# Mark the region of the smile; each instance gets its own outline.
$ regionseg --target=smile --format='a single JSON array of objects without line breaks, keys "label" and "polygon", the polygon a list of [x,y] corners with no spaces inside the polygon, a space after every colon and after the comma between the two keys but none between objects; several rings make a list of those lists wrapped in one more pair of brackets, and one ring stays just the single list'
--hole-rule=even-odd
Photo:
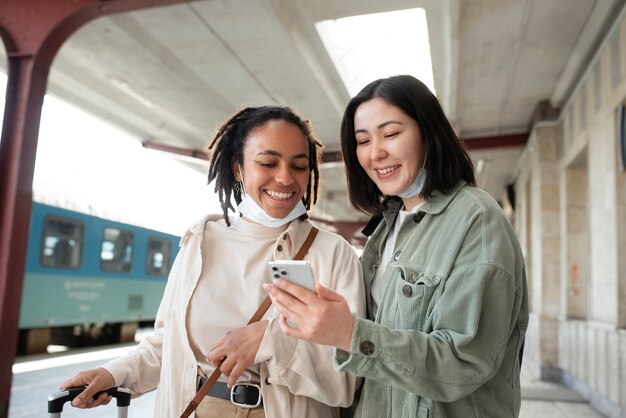
[{"label": "smile", "polygon": [[281,200],[286,200],[292,197],[295,193],[296,192],[278,192],[269,190],[265,190],[266,194],[274,199]]},{"label": "smile", "polygon": [[401,165],[398,165],[394,166],[381,169],[375,169],[376,172],[382,175],[385,175],[390,173],[393,171],[397,170],[400,166]]}]

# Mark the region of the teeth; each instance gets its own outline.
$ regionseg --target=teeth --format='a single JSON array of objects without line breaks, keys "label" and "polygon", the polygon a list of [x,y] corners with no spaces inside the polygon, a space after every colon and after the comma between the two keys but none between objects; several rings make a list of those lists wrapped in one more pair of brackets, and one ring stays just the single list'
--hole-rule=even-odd
[{"label": "teeth", "polygon": [[390,167],[383,169],[377,169],[376,171],[381,174],[387,174],[393,171],[399,167],[397,166],[392,166],[394,167]]},{"label": "teeth", "polygon": [[278,199],[287,199],[291,197],[294,193],[295,192],[287,193],[283,193],[272,191],[267,190],[266,193],[273,198]]}]

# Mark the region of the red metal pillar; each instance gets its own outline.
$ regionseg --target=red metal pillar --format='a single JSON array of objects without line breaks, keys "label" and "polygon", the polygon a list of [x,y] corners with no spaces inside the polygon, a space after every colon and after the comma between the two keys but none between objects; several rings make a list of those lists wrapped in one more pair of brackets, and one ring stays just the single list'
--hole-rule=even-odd
[{"label": "red metal pillar", "polygon": [[50,65],[54,56],[64,41],[81,25],[99,16],[118,12],[185,2],[190,0],[111,0],[104,2],[100,0],[1,0],[0,5],[0,34],[7,50],[8,64],[8,78],[6,102],[0,147],[0,335],[3,341],[0,345],[0,418],[7,418],[12,376],[12,367],[15,357],[18,327],[32,198],[32,184],[41,111]]}]

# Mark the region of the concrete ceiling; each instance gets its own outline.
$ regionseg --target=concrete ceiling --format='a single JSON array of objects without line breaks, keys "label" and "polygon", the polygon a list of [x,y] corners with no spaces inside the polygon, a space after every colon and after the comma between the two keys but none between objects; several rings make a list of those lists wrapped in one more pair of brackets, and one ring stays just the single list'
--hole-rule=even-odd
[{"label": "concrete ceiling", "polygon": [[[316,21],[370,13],[421,7],[426,10],[436,92],[453,124],[463,139],[497,137],[488,145],[470,149],[473,161],[483,160],[478,184],[499,200],[511,178],[523,146],[497,147],[499,137],[514,133],[528,133],[536,104],[546,99],[556,108],[564,103],[617,11],[623,6],[624,0],[322,0],[209,0],[110,16],[93,21],[76,32],[62,48],[54,61],[48,91],[128,130],[143,141],[180,148],[202,150],[225,117],[244,105],[278,104],[292,106],[312,122],[327,151],[337,151],[339,121],[349,96],[314,27]],[[342,220],[358,219],[348,208],[341,165],[327,164],[322,171],[323,195],[315,215]]]}]

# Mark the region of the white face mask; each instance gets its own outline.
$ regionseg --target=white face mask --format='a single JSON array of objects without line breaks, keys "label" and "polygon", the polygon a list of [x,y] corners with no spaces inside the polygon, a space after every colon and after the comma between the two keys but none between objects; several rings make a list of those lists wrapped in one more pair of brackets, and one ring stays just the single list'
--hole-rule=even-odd
[{"label": "white face mask", "polygon": [[399,193],[398,196],[404,199],[410,198],[418,195],[423,189],[425,183],[427,171],[422,167],[419,171],[415,179],[411,185],[403,193]]},{"label": "white face mask", "polygon": [[298,203],[286,217],[282,218],[275,218],[268,215],[250,196],[246,194],[237,208],[238,212],[242,214],[246,218],[251,221],[271,228],[276,228],[284,225],[306,213],[306,208],[301,199]]}]

